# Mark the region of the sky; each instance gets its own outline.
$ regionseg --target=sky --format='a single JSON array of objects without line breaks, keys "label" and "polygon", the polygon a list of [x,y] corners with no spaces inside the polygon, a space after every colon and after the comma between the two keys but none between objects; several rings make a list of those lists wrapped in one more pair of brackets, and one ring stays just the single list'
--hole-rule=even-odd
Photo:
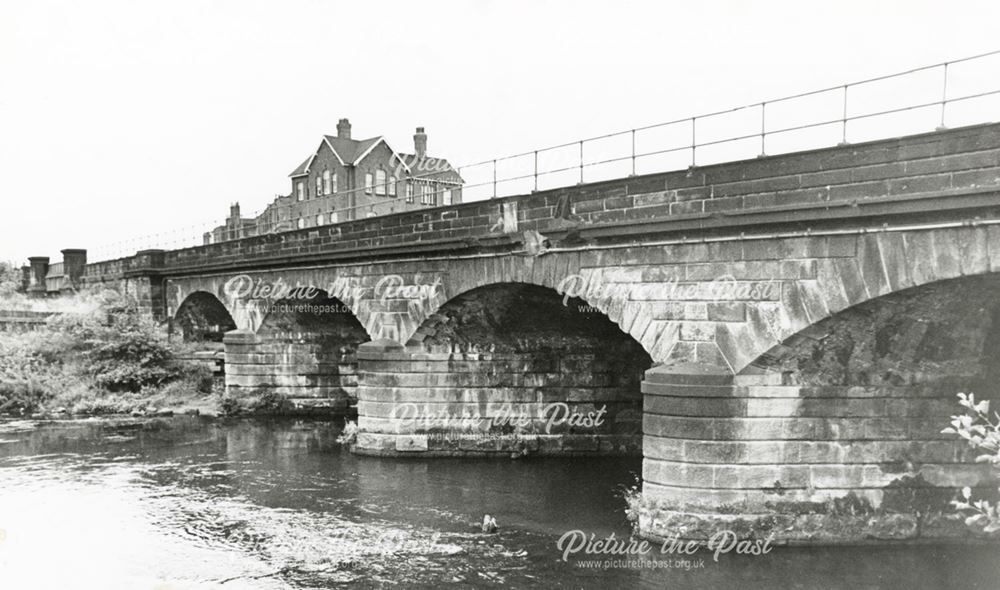
[{"label": "sky", "polygon": [[[287,175],[318,146],[322,134],[335,134],[338,118],[350,118],[355,138],[383,135],[397,150],[411,152],[414,127],[426,127],[429,152],[459,165],[676,119],[1000,49],[996,34],[1000,3],[956,1],[723,2],[453,1],[394,2],[175,0],[171,2],[0,0],[0,259],[22,264],[28,256],[46,255],[57,261],[63,248],[88,248],[93,260],[158,244],[183,243],[223,220],[237,200],[246,216],[291,189]],[[987,73],[967,74],[968,87],[1000,80],[1000,58]],[[739,133],[747,119],[705,126],[703,133]],[[878,100],[919,96],[907,86],[883,90]],[[838,98],[804,107],[814,114],[839,110]],[[1000,121],[1000,104],[993,102],[977,114]],[[587,158],[601,159],[597,145]],[[483,177],[471,168],[466,179]]]}]

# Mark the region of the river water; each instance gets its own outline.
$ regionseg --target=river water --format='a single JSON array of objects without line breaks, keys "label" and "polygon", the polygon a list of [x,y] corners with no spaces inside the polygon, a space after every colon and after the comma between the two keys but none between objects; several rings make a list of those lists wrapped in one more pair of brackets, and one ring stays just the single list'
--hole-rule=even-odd
[{"label": "river water", "polygon": [[[0,589],[125,589],[129,590],[339,588],[907,588],[1000,588],[996,548],[910,547],[777,548],[760,557],[728,554],[659,555],[659,547],[628,568],[597,555],[599,570],[583,567],[586,556],[570,555],[565,562],[556,542],[568,531],[628,537],[622,490],[636,481],[640,459],[410,460],[355,457],[336,442],[339,424],[295,421],[214,421],[191,416],[166,419],[0,423]],[[498,534],[482,534],[475,525],[489,512],[501,526]]]}]

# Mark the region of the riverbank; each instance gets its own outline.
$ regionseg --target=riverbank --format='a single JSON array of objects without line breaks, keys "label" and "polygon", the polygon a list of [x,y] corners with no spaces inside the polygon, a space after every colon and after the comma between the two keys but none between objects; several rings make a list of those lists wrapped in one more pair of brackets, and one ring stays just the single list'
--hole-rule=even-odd
[{"label": "riverbank", "polygon": [[[142,315],[134,299],[114,291],[100,290],[67,297],[59,305],[60,311],[51,315],[43,324],[29,331],[0,333],[0,415],[15,417],[57,417],[73,415],[123,415],[152,416],[179,413],[216,414],[227,411],[222,384],[208,364],[190,360],[197,347],[168,338],[165,329]],[[17,304],[16,300],[5,300],[0,307]],[[228,411],[238,411],[239,407],[229,404]]]}]

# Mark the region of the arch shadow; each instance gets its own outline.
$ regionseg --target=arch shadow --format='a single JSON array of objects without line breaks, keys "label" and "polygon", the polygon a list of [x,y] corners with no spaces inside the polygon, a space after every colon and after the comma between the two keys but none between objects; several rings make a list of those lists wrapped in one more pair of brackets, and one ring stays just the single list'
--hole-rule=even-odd
[{"label": "arch shadow", "polygon": [[224,304],[213,294],[206,291],[194,291],[184,299],[173,316],[171,326],[180,330],[184,342],[210,342],[221,343],[225,332],[237,329],[236,324],[231,314]]}]

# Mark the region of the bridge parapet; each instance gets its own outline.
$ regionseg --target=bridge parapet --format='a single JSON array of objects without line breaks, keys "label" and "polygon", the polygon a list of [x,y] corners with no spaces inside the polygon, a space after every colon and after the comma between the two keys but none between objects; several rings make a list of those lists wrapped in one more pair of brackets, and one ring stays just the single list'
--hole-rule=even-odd
[{"label": "bridge parapet", "polygon": [[[940,208],[940,198],[956,204],[985,188],[994,190],[1000,182],[1000,125],[990,124],[905,137],[600,182],[506,198],[441,207],[165,252],[163,268],[179,270],[250,267],[262,264],[301,264],[327,256],[364,258],[507,246],[521,241],[520,234],[531,229],[547,236],[563,237],[575,232],[574,239],[609,239],[667,232],[682,233],[702,232],[711,228],[750,228],[759,223],[789,218],[789,211],[798,209],[797,220],[820,220],[826,215],[859,216],[852,208],[913,200],[912,211]],[[121,264],[110,263],[100,270],[112,274]],[[772,213],[765,220],[754,213]]]}]

